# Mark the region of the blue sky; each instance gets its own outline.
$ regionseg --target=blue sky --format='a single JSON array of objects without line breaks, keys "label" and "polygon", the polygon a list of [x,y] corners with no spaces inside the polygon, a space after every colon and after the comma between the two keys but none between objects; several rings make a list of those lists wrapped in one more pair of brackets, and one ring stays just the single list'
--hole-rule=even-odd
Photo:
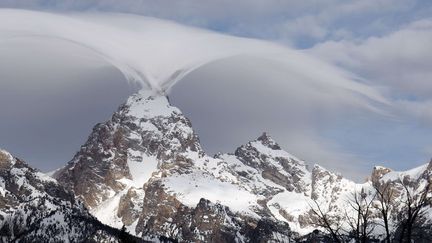
[{"label": "blue sky", "polygon": [[[303,128],[304,133],[312,133],[307,139],[297,136],[297,124],[283,125],[272,121],[278,117],[276,109],[262,124],[249,124],[245,132],[239,132],[247,118],[260,119],[250,114],[245,114],[234,121],[226,121],[224,127],[227,132],[210,131],[215,124],[202,116],[215,101],[211,93],[206,97],[190,97],[190,92],[207,93],[206,82],[195,81],[215,74],[207,68],[187,76],[184,81],[173,88],[170,99],[189,115],[208,151],[212,153],[219,151],[230,152],[238,145],[259,135],[262,130],[270,130],[272,135],[289,151],[301,157],[342,172],[359,180],[367,175],[374,164],[381,164],[400,170],[410,168],[427,162],[432,155],[432,62],[432,1],[384,0],[345,1],[339,0],[317,1],[246,0],[232,1],[201,1],[197,0],[169,1],[126,0],[122,1],[104,0],[26,1],[22,0],[0,0],[0,8],[21,8],[57,12],[116,12],[137,14],[172,20],[179,23],[208,29],[232,35],[268,40],[289,46],[345,69],[363,83],[375,88],[391,102],[383,108],[384,114],[345,111],[339,116],[324,119],[320,125],[320,116],[306,116],[314,120],[307,123],[311,127]],[[42,135],[28,132],[13,132],[11,124],[17,124],[14,129],[28,125],[24,121],[31,122],[34,116],[20,116],[20,121],[4,119],[0,124],[0,132],[5,139],[0,146],[17,153],[28,160],[33,160],[36,166],[46,170],[51,169],[66,162],[85,139],[95,122],[106,120],[119,102],[134,90],[123,79],[120,84],[111,79],[107,86],[120,91],[101,102],[92,102],[90,97],[101,100],[97,85],[88,85],[88,101],[77,102],[77,108],[91,103],[98,112],[87,118],[80,119],[80,124],[65,119],[53,126],[60,131],[69,130],[61,135],[71,138],[71,143],[56,148],[58,137],[54,134],[48,136],[51,142],[41,143],[37,148],[27,149],[32,143],[8,143],[8,141],[32,141]],[[82,84],[93,78],[97,82],[106,77],[101,73],[95,74],[78,65],[83,74],[71,83]],[[246,103],[232,104],[233,111],[258,105],[246,98],[254,94],[243,91]],[[15,80],[29,78],[12,76],[3,71],[1,86],[10,88]],[[211,112],[227,116],[232,114],[215,106]],[[48,78],[35,70],[30,76],[40,80]],[[84,112],[75,107],[72,117],[85,117]],[[50,83],[46,84],[59,92],[67,88]],[[238,92],[226,92],[225,99],[232,99]],[[220,83],[220,90],[228,89],[229,81]],[[54,148],[58,152],[53,156],[43,156]],[[32,92],[30,96],[35,99],[45,95]],[[72,58],[68,63],[70,67],[78,61]],[[24,92],[19,86],[15,85],[12,90]],[[105,67],[103,72],[117,72]],[[34,109],[46,110],[42,104]],[[57,62],[60,56],[46,62]],[[109,76],[122,79],[118,73]],[[10,94],[9,101],[17,97]],[[76,94],[83,93],[76,88]],[[317,143],[311,144],[313,138]],[[308,109],[313,106],[297,109]],[[50,131],[46,128],[39,130]]]},{"label": "blue sky", "polygon": [[430,18],[432,3],[426,0],[369,0],[357,1],[327,0],[321,1],[311,0],[307,1],[251,0],[227,1],[228,0],[206,1],[193,0],[171,1],[127,0],[123,1],[101,0],[65,0],[61,1],[39,0],[28,1],[24,0],[1,0],[0,7],[22,8],[53,11],[103,11],[132,13],[174,20],[174,21],[237,35],[275,40],[283,42],[291,43],[298,47],[310,47],[317,43],[329,40],[354,39],[364,39],[371,36],[381,36],[397,30],[407,24],[421,19]]}]

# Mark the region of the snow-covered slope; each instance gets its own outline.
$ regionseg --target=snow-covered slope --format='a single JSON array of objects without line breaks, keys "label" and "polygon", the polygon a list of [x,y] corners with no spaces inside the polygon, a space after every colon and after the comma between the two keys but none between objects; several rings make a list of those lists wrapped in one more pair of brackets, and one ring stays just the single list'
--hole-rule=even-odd
[{"label": "snow-covered slope", "polygon": [[64,189],[52,178],[30,167],[23,161],[13,157],[10,153],[0,149],[0,242],[121,242],[120,231],[105,226],[95,219],[85,208],[80,202],[75,199],[74,195]]},{"label": "snow-covered slope", "polygon": [[[428,165],[406,172],[391,172],[387,169],[377,167],[369,181],[362,184],[357,184],[318,165],[309,170],[305,162],[286,152],[266,133],[238,148],[231,154],[221,154],[211,157],[203,151],[189,120],[176,108],[170,105],[167,97],[142,90],[129,98],[107,122],[96,125],[87,142],[67,165],[53,174],[61,184],[73,191],[99,220],[114,227],[127,226],[128,230],[136,235],[162,235],[188,242],[243,242],[265,240],[283,242],[312,232],[316,227],[317,218],[310,208],[316,203],[337,219],[354,213],[347,203],[356,191],[372,196],[373,186],[390,180],[395,182],[391,185],[400,192],[399,178],[412,181],[414,185],[423,185],[432,166]],[[377,226],[377,235],[383,230]]]}]

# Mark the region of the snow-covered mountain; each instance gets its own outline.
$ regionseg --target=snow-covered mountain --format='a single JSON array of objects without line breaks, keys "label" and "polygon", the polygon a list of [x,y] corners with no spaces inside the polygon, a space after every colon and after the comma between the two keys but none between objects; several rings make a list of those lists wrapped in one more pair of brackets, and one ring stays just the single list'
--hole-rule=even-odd
[{"label": "snow-covered mountain", "polygon": [[[310,170],[305,162],[286,152],[266,133],[238,148],[231,154],[218,154],[212,158],[204,152],[189,120],[176,108],[170,105],[167,97],[142,90],[129,98],[107,122],[96,125],[88,140],[70,162],[53,175],[64,187],[75,193],[95,217],[106,224],[119,228],[125,225],[130,232],[138,236],[147,235],[161,235],[188,242],[287,242],[313,232],[319,220],[312,208],[317,205],[335,218],[356,214],[347,203],[355,193],[361,193],[377,204],[374,188],[387,185],[395,190],[395,199],[403,201],[407,196],[402,181],[415,193],[423,190],[432,174],[432,163],[406,172],[396,172],[377,166],[368,181],[362,184],[355,183],[316,164]],[[391,210],[391,223],[396,222],[401,208],[396,207]],[[384,231],[380,226],[373,228],[374,234],[381,237]],[[379,221],[378,210],[374,207],[374,220]],[[342,223],[340,228],[349,228],[348,223]],[[398,226],[394,223],[391,227],[394,231]]]},{"label": "snow-covered mountain", "polygon": [[82,203],[77,200],[73,194],[67,191],[54,179],[30,167],[23,161],[14,157],[9,153],[0,149],[0,242],[122,242],[127,239],[138,242],[135,238],[118,230],[104,225],[89,213]]}]

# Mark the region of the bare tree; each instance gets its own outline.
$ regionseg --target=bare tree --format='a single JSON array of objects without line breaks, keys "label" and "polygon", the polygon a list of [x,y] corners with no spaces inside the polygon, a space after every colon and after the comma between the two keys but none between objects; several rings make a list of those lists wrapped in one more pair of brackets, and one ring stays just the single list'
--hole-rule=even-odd
[{"label": "bare tree", "polygon": [[315,223],[316,226],[321,227],[328,231],[333,239],[334,242],[341,243],[343,242],[340,234],[341,224],[340,219],[334,216],[329,213],[329,210],[323,210],[323,209],[316,200],[313,200],[314,206],[313,206],[309,204],[310,207],[312,212],[318,217],[318,222]]},{"label": "bare tree", "polygon": [[[405,195],[396,195],[400,189],[397,190],[395,182],[387,182],[381,185],[378,183],[372,184],[375,189],[374,194],[367,194],[363,187],[361,192],[354,192],[352,198],[346,202],[352,210],[345,210],[345,217],[339,217],[330,213],[329,210],[324,210],[322,205],[313,199],[313,206],[309,205],[312,212],[316,215],[318,219],[315,225],[323,228],[328,231],[334,242],[343,243],[342,230],[342,225],[345,223],[350,226],[351,230],[346,232],[352,234],[357,242],[365,243],[372,238],[372,233],[376,225],[376,215],[373,214],[373,208],[378,209],[381,215],[386,233],[385,243],[390,243],[394,239],[399,239],[399,243],[411,243],[415,232],[422,231],[422,225],[426,220],[425,214],[427,213],[428,206],[432,206],[432,177],[428,176],[426,180],[426,185],[421,188],[413,188],[408,180],[399,180],[402,190]],[[398,207],[397,203],[401,204],[400,211],[398,218],[398,223],[394,223],[398,230],[393,238],[390,230],[391,214]],[[395,202],[395,197],[401,200]],[[417,182],[413,184],[418,186]],[[424,238],[425,234],[420,236]]]},{"label": "bare tree", "polygon": [[402,186],[406,195],[404,203],[403,210],[400,215],[401,219],[399,225],[400,232],[399,237],[399,242],[407,243],[411,243],[413,236],[413,230],[418,228],[424,218],[426,212],[427,206],[431,204],[431,200],[430,193],[432,189],[432,182],[430,176],[427,180],[427,184],[418,192],[411,189],[407,181],[399,180]]},{"label": "bare tree", "polygon": [[375,193],[369,197],[363,187],[359,194],[357,191],[353,193],[351,198],[346,203],[354,210],[355,214],[350,214],[345,211],[345,217],[347,221],[351,228],[351,232],[354,236],[356,242],[360,242],[364,243],[371,238],[371,234],[375,226],[373,219],[372,208],[373,202],[377,194]]},{"label": "bare tree", "polygon": [[381,185],[378,183],[374,183],[373,186],[376,192],[376,197],[379,203],[378,203],[376,207],[380,212],[383,222],[386,233],[386,235],[385,242],[390,243],[391,241],[391,236],[389,222],[390,213],[393,207],[393,201],[394,189],[392,188],[390,183],[383,183],[385,184]]}]

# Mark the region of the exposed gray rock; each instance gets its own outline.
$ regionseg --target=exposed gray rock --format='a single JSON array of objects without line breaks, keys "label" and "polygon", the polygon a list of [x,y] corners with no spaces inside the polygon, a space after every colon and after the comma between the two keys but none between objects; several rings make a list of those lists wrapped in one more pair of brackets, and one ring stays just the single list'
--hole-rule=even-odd
[{"label": "exposed gray rock", "polygon": [[30,167],[22,160],[15,158],[6,151],[0,150],[0,242],[113,242],[123,242],[123,239],[129,239],[136,242],[141,242],[141,240],[104,225],[95,219],[86,209],[82,203],[75,199],[74,195],[66,190],[53,179]]}]

